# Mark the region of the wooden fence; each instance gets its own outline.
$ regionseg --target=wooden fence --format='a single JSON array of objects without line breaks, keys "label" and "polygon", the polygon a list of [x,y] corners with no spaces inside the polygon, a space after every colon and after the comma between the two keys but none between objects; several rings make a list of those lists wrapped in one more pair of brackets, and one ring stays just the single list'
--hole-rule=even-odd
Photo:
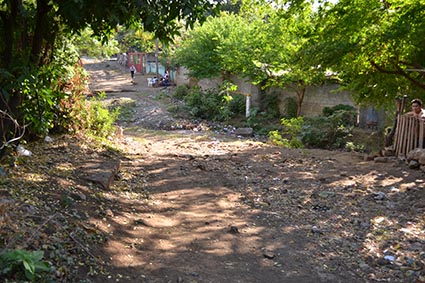
[{"label": "wooden fence", "polygon": [[420,120],[414,117],[409,117],[399,114],[397,117],[397,122],[396,131],[394,137],[394,147],[396,156],[406,156],[408,152],[416,148],[424,148],[425,142],[424,140],[425,136],[425,120]]}]

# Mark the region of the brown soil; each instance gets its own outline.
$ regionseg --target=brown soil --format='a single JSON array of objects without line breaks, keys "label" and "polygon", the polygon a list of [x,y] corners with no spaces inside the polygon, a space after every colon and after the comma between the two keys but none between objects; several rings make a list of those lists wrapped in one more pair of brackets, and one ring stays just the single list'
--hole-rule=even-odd
[{"label": "brown soil", "polygon": [[[148,88],[146,76],[136,74],[135,84],[131,84],[129,72],[114,62],[88,62],[84,64],[92,76],[91,90],[96,91],[107,91],[107,102],[125,107],[132,114],[119,122],[124,130],[123,136],[118,135],[117,145],[120,149],[121,169],[109,190],[94,188],[85,184],[74,187],[87,197],[72,206],[85,216],[80,224],[95,235],[102,235],[105,240],[85,247],[85,256],[94,258],[102,271],[81,267],[77,277],[95,282],[212,282],[270,283],[295,282],[425,282],[425,232],[424,172],[408,169],[404,162],[394,158],[384,163],[365,161],[362,154],[311,149],[293,150],[280,148],[258,141],[206,130],[164,130],[182,122],[166,110],[174,102],[170,96],[174,89]],[[83,158],[93,153],[91,149],[82,148]]]}]

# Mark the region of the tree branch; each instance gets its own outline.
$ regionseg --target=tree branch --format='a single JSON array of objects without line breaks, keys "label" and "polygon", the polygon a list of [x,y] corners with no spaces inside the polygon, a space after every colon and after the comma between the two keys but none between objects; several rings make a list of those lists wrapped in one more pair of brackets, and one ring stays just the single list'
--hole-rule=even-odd
[{"label": "tree branch", "polygon": [[401,68],[397,65],[396,66],[396,70],[391,70],[385,69],[380,66],[374,62],[372,59],[370,62],[372,66],[376,68],[379,72],[388,74],[399,75],[404,77],[408,80],[413,84],[423,89],[425,89],[425,83],[423,83],[413,78]]},{"label": "tree branch", "polygon": [[[15,134],[17,129],[21,128],[21,127],[18,122],[17,120],[13,119],[13,117],[6,112],[1,110],[0,109],[0,113],[2,116],[0,120],[6,119],[6,118],[11,121],[15,124]],[[24,135],[26,126],[24,125],[22,128],[22,134],[21,132],[20,136],[16,137],[13,138],[8,141],[6,141],[0,146],[0,150],[1,150],[10,144],[21,139]]]}]

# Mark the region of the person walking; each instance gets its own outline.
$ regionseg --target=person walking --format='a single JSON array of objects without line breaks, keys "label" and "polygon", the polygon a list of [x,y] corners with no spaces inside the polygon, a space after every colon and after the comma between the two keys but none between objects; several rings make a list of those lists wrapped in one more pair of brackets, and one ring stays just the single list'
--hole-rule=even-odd
[{"label": "person walking", "polygon": [[134,65],[131,65],[130,67],[130,71],[132,82],[134,82],[134,76],[136,72],[136,69]]}]

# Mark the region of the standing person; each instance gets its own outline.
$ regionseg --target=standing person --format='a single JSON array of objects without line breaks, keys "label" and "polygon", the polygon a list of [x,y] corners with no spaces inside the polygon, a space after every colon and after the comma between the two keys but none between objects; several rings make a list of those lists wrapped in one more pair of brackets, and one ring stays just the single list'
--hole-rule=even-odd
[{"label": "standing person", "polygon": [[163,84],[164,86],[168,86],[169,84],[169,75],[168,71],[165,71],[163,78]]},{"label": "standing person", "polygon": [[131,65],[130,67],[130,71],[132,82],[134,81],[134,76],[136,72],[136,69],[134,65]]},{"label": "standing person", "polygon": [[411,101],[411,103],[412,111],[407,113],[406,112],[406,116],[411,117],[415,117],[419,119],[425,119],[425,109],[422,108],[422,102],[420,99],[416,98]]}]

